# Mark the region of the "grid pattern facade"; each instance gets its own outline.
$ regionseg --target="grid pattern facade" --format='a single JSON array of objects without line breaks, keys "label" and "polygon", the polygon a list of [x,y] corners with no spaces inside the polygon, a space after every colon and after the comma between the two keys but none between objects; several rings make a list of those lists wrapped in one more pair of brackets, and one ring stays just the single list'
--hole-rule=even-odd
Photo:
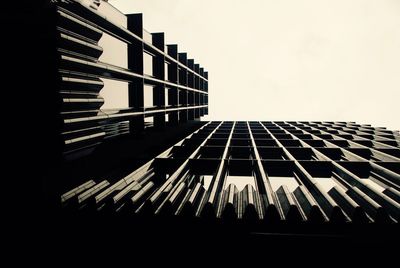
[{"label": "grid pattern facade", "polygon": [[223,122],[209,122],[198,130],[127,176],[116,182],[105,180],[91,180],[64,194],[60,199],[63,205],[74,210],[89,210],[130,216],[143,214],[151,215],[209,219],[233,222],[258,223],[262,225],[270,223],[287,222],[295,225],[302,224],[361,224],[365,225],[374,223],[391,224],[398,223],[400,214],[400,132],[348,122],[266,122],[262,121],[240,122],[225,121]]},{"label": "grid pattern facade", "polygon": [[[131,133],[141,133],[148,127],[162,128],[167,124],[173,125],[197,119],[208,113],[208,72],[184,53],[180,53],[176,44],[166,45],[163,33],[150,33],[143,29],[143,14],[124,15],[104,1],[67,1],[54,1],[47,7],[46,14],[48,21],[50,35],[47,45],[53,44],[49,54],[55,66],[51,71],[50,77],[54,77],[56,71],[56,81],[49,88],[56,91],[46,96],[55,96],[56,100],[50,102],[58,104],[58,120],[54,125],[60,126],[59,132],[64,153],[67,155],[85,149],[93,148],[105,139]],[[103,106],[108,103],[101,91],[105,90],[117,92],[117,88],[121,88],[123,102],[127,103],[124,107],[114,106]],[[119,54],[122,58],[117,60]]]}]

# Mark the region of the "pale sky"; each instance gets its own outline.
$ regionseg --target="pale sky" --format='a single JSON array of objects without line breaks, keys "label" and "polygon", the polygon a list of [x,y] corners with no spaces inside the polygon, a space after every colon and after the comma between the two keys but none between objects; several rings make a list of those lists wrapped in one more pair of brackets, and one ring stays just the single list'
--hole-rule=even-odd
[{"label": "pale sky", "polygon": [[144,13],[144,27],[151,32],[166,32],[166,43],[176,43],[180,52],[185,52],[209,72],[209,120],[286,120],[355,121],[362,124],[370,124],[400,130],[400,0],[279,0],[110,0],[112,4],[124,13]]}]

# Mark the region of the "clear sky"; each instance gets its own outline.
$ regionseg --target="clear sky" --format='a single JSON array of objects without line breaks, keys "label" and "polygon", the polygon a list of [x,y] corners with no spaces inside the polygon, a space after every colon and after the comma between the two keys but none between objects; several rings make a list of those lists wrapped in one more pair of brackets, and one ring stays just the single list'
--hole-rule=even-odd
[{"label": "clear sky", "polygon": [[112,4],[124,13],[144,13],[144,27],[151,32],[166,32],[166,43],[177,43],[180,52],[185,52],[209,72],[209,89],[210,99],[208,120],[291,120],[352,121],[400,130],[400,0],[279,0],[109,0]]}]

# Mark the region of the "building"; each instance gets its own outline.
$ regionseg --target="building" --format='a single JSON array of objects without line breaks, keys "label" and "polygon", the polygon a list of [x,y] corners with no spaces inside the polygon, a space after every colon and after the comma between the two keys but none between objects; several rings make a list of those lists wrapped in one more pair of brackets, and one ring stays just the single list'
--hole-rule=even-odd
[{"label": "building", "polygon": [[390,230],[398,227],[400,212],[400,136],[399,132],[348,122],[237,122],[225,121],[208,123],[130,174],[113,183],[106,180],[90,180],[66,193],[61,198],[63,205],[74,209],[128,216],[139,215],[150,215],[158,220],[170,220],[175,217],[187,220],[203,220],[250,227],[260,232],[282,231],[293,233],[320,233],[339,234],[349,229],[367,230],[370,235],[383,225]]},{"label": "building", "polygon": [[51,63],[48,70],[54,79],[46,86],[53,89],[52,98],[48,94],[45,99],[57,105],[51,112],[55,117],[53,126],[58,125],[58,142],[64,158],[75,158],[91,152],[105,140],[123,135],[143,133],[148,128],[164,129],[166,125],[176,126],[181,123],[196,120],[208,113],[208,72],[185,53],[179,52],[176,44],[166,45],[163,33],[150,33],[143,28],[142,14],[122,14],[106,1],[74,1],[50,1],[41,12],[47,21],[47,57]]},{"label": "building", "polygon": [[[59,160],[45,178],[45,194],[51,196],[49,204],[61,204],[64,220],[69,223],[71,214],[89,219],[89,228],[97,227],[95,237],[101,240],[105,230],[115,232],[122,226],[129,228],[129,224],[157,233],[161,226],[173,229],[209,231],[213,234],[226,229],[254,234],[283,234],[327,237],[358,233],[365,239],[386,237],[396,234],[400,217],[400,132],[349,122],[232,122],[200,122],[199,117],[208,114],[208,73],[184,53],[178,53],[178,45],[165,45],[163,33],[149,33],[143,29],[142,14],[123,15],[105,1],[66,1],[51,2],[42,9],[45,46],[38,49],[47,63],[46,76],[51,78],[41,82],[48,91],[43,92],[45,107],[42,115],[52,123],[41,124],[45,134],[41,139],[51,146],[51,152],[41,153]],[[70,224],[61,224],[59,229],[63,230]],[[80,218],[77,229],[83,229]],[[109,98],[117,94],[119,98]]]},{"label": "building", "polygon": [[[177,44],[165,44],[164,33],[150,33],[143,28],[143,14],[123,14],[106,1],[89,1],[61,0],[30,3],[31,9],[21,9],[21,17],[10,30],[15,37],[14,42],[19,48],[17,53],[27,71],[23,79],[14,84],[19,88],[16,92],[24,92],[28,104],[21,105],[34,116],[34,120],[26,120],[22,130],[32,129],[30,136],[32,141],[20,148],[31,148],[25,151],[35,152],[31,175],[43,184],[45,199],[45,204],[53,206],[65,187],[71,187],[87,177],[96,174],[108,174],[128,169],[141,165],[143,161],[154,156],[204,124],[199,118],[208,113],[208,72],[186,53],[179,51]],[[19,29],[31,29],[22,34]],[[30,41],[26,47],[26,40]]]}]

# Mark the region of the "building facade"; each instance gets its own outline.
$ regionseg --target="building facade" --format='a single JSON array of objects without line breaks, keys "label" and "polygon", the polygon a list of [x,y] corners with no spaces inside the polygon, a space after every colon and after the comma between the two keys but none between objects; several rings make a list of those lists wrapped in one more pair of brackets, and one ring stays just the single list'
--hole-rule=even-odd
[{"label": "building facade", "polygon": [[[45,180],[52,183],[47,193],[53,194],[67,187],[52,178],[58,176],[73,177],[73,172],[87,174],[88,165],[80,165],[82,157],[93,155],[91,169],[102,170],[97,166],[109,165],[108,170],[121,167],[120,162],[129,162],[131,158],[119,159],[115,165],[108,164],[113,159],[127,153],[140,158],[139,166],[110,177],[98,172],[63,193],[61,197],[61,205],[65,210],[82,215],[97,215],[118,216],[139,221],[181,222],[203,226],[204,221],[213,225],[238,226],[261,232],[317,233],[339,233],[354,227],[370,231],[382,225],[390,231],[400,221],[400,132],[349,122],[245,121],[199,122],[200,117],[208,113],[208,72],[186,54],[179,52],[177,44],[166,45],[164,33],[150,33],[143,29],[143,14],[123,14],[104,1],[78,1],[66,0],[50,2],[43,11],[47,27],[45,49],[48,65],[47,73],[51,79],[46,80],[46,102],[51,104],[45,114],[50,114],[51,124],[47,124],[56,147],[53,151],[62,153],[63,160],[76,162],[60,167]],[[171,131],[190,122],[198,122],[189,135],[181,140]],[[163,129],[168,129],[171,137],[168,143],[176,144],[165,150],[162,145]],[[107,140],[122,140],[120,145],[103,146]],[[159,156],[144,155],[156,143],[153,149]],[[123,136],[131,137],[136,143],[124,143]],[[148,135],[151,130],[162,130],[158,136]],[[97,148],[103,148],[103,154],[98,154]],[[141,163],[147,157],[145,164]]]},{"label": "building facade", "polygon": [[179,52],[176,44],[166,44],[164,33],[150,33],[143,28],[143,14],[132,14],[124,15],[106,1],[68,1],[51,1],[41,10],[46,24],[46,56],[48,60],[48,74],[50,78],[45,87],[52,91],[45,94],[46,106],[50,103],[54,106],[50,112],[53,116],[51,126],[58,126],[51,132],[58,133],[57,145],[65,158],[76,158],[89,153],[105,140],[123,135],[143,133],[149,128],[163,129],[167,125],[176,126],[181,123],[196,120],[208,113],[208,72],[185,53]]},{"label": "building facade", "polygon": [[329,229],[351,225],[355,226],[390,225],[398,224],[400,212],[400,132],[348,122],[239,122],[226,121],[208,123],[135,171],[115,182],[104,180],[90,180],[60,197],[63,205],[74,209],[109,213],[117,215],[151,215],[163,219],[173,217],[188,219],[205,219],[213,221],[253,225],[262,230],[280,223],[295,228],[325,226]]}]

